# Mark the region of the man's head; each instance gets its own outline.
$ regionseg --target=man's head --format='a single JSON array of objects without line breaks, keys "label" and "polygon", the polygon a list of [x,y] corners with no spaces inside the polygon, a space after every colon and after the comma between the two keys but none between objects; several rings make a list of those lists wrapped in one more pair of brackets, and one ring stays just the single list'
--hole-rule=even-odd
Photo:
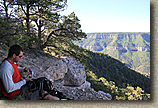
[{"label": "man's head", "polygon": [[14,62],[20,62],[18,61],[22,58],[23,54],[23,49],[18,45],[14,45],[10,47],[8,54],[8,58],[12,58]]}]

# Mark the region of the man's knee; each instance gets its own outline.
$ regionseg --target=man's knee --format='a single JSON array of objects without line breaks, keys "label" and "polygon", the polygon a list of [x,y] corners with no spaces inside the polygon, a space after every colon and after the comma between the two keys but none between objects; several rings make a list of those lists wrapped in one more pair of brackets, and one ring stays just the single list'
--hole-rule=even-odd
[{"label": "man's knee", "polygon": [[43,98],[46,100],[61,100],[57,97],[53,96],[49,94]]}]

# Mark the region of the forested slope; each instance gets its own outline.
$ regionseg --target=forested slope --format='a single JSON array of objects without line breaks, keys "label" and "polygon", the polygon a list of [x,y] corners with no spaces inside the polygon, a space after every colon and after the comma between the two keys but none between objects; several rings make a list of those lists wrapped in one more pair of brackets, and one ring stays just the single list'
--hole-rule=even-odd
[{"label": "forested slope", "polygon": [[[118,60],[111,57],[105,54],[100,53],[96,53],[89,51],[90,57],[90,58],[85,65],[86,69],[87,76],[87,80],[91,82],[92,86],[97,90],[101,90],[106,92],[110,92],[111,95],[112,93],[113,98],[117,100],[119,99],[123,100],[145,100],[150,98],[150,75],[137,72],[133,70],[128,67],[123,63],[122,63]],[[138,95],[141,96],[141,99],[140,98],[136,98]]]}]

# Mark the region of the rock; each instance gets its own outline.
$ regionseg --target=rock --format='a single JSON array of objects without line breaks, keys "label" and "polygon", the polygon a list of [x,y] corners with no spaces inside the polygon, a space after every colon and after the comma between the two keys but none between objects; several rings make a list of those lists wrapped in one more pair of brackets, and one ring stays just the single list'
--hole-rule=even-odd
[{"label": "rock", "polygon": [[89,87],[91,86],[91,83],[87,81],[86,82],[86,86]]},{"label": "rock", "polygon": [[72,58],[67,58],[69,62],[68,61],[67,67],[68,65],[68,72],[65,74],[64,79],[64,85],[71,86],[79,86],[86,82],[86,75],[84,69],[84,67],[74,59]]},{"label": "rock", "polygon": [[66,64],[67,63],[65,63],[61,60],[59,60],[55,62],[50,65],[50,66],[46,71],[46,73],[50,75],[53,80],[58,80],[64,78],[65,74],[65,72],[66,74],[68,69]]},{"label": "rock", "polygon": [[104,94],[100,93],[97,92],[92,89],[93,88],[87,87],[83,89],[79,89],[78,87],[73,87],[65,86],[57,85],[55,84],[54,86],[57,90],[61,92],[68,98],[74,100],[111,100],[109,97]]},{"label": "rock", "polygon": [[109,93],[106,93],[102,91],[98,91],[98,93],[101,93],[105,95],[106,95],[111,101],[112,97]]},{"label": "rock", "polygon": [[[84,67],[73,58],[69,56],[65,58],[59,59],[52,56],[45,55],[41,54],[33,53],[33,51],[25,51],[23,57],[18,64],[19,66],[23,66],[31,68],[34,72],[34,74],[33,78],[46,77],[50,80],[52,81],[53,85],[54,88],[61,92],[68,98],[74,100],[111,100],[109,94],[101,93],[96,92],[93,88],[89,87],[92,85],[87,81],[86,80],[86,74],[84,70]],[[1,62],[7,55],[3,55],[3,58],[0,58]],[[4,52],[0,54],[6,54],[8,53]]]},{"label": "rock", "polygon": [[89,87],[90,87],[91,84],[87,81],[84,82],[86,83],[84,83],[78,87],[76,88],[83,89]]}]

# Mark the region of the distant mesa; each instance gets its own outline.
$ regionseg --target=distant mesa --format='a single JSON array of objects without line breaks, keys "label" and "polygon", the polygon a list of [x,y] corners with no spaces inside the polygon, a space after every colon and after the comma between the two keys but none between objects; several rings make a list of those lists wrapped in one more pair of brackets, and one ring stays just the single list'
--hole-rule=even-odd
[{"label": "distant mesa", "polygon": [[[125,62],[127,65],[129,67],[136,70],[140,70],[146,73],[150,73],[149,68],[150,70],[150,32],[114,32],[111,32],[107,33],[87,33],[87,39],[82,39],[82,41],[81,43],[77,43],[76,41],[76,44],[83,48],[88,49],[92,51],[98,51],[105,54],[109,54],[111,56],[120,60],[120,61],[125,60]],[[138,68],[139,66],[139,69],[135,69]],[[146,63],[146,65],[143,64]]]},{"label": "distant mesa", "polygon": [[77,44],[81,47],[92,50],[97,51],[103,51],[104,49],[111,50],[117,50],[126,52],[127,50],[134,51],[141,51],[150,52],[150,33],[140,33],[142,32],[134,33],[125,33],[119,32],[121,33],[88,33],[87,35],[87,39],[83,39],[83,42]]},{"label": "distant mesa", "polygon": [[84,47],[84,48],[96,51],[102,51],[103,49],[103,47],[99,46],[88,46]]}]

